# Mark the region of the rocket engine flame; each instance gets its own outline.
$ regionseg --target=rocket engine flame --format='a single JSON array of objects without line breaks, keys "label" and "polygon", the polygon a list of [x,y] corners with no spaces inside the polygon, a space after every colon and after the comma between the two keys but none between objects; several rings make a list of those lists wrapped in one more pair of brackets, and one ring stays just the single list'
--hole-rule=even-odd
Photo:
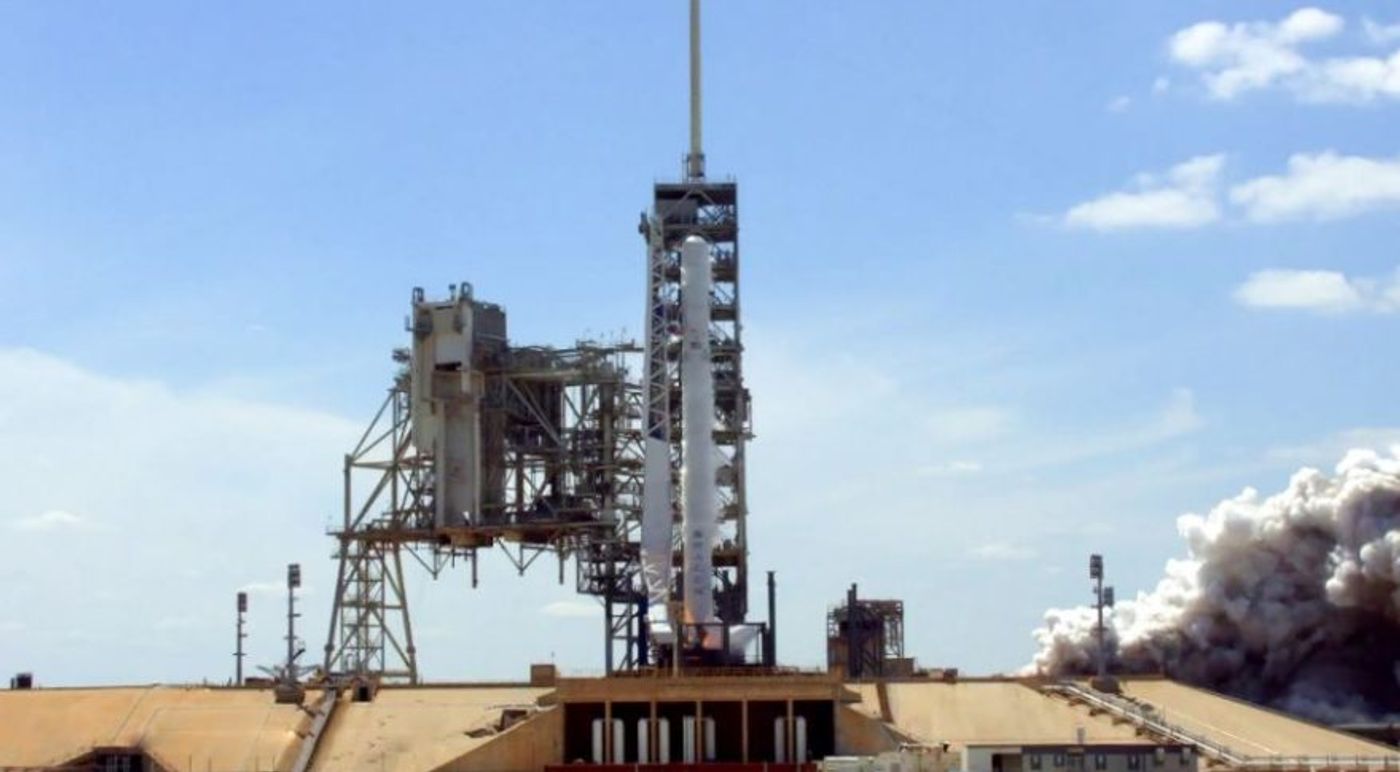
[{"label": "rocket engine flame", "polygon": [[[1170,677],[1325,722],[1390,719],[1400,713],[1400,446],[1386,455],[1366,450],[1351,450],[1330,475],[1308,467],[1295,473],[1284,491],[1263,499],[1253,488],[1217,504],[1205,517],[1190,513],[1178,518],[1178,529],[1186,542],[1187,558],[1170,560],[1156,589],[1120,603],[1105,620],[1115,669],[1119,673],[1164,673]],[[1051,609],[1034,635],[1040,647],[1031,668],[1043,675],[1058,676],[1092,673],[1096,643],[1092,608]]]}]

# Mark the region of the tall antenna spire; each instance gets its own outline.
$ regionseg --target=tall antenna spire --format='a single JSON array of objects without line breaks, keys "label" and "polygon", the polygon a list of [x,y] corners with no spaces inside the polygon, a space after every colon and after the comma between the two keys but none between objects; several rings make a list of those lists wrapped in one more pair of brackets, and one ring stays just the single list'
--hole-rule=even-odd
[{"label": "tall antenna spire", "polygon": [[700,0],[690,0],[690,151],[686,159],[686,175],[688,179],[704,179],[704,154],[702,148],[701,52],[700,47]]}]

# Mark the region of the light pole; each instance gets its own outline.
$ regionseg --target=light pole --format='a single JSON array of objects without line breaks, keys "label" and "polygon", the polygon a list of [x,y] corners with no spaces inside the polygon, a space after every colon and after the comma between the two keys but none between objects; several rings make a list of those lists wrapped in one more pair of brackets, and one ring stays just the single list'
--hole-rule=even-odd
[{"label": "light pole", "polygon": [[296,591],[301,585],[301,569],[299,563],[288,564],[287,575],[288,605],[287,614],[287,632],[286,636],[287,648],[286,662],[281,671],[275,690],[277,702],[299,704],[304,701],[305,691],[299,682],[297,660],[305,649],[297,649],[297,639],[295,633],[295,621],[299,614],[295,611]]},{"label": "light pole", "polygon": [[1096,630],[1097,654],[1096,676],[1092,679],[1091,684],[1095,689],[1108,692],[1118,692],[1118,683],[1108,672],[1109,651],[1104,620],[1104,609],[1113,607],[1115,602],[1114,590],[1112,586],[1105,587],[1103,582],[1104,576],[1104,565],[1102,555],[1092,554],[1090,558],[1090,577],[1094,582],[1095,607],[1097,616]]},{"label": "light pole", "polygon": [[243,686],[243,661],[245,656],[243,644],[247,636],[245,632],[245,616],[248,609],[248,597],[246,592],[241,591],[237,593],[236,604],[237,621],[236,626],[236,650],[234,655],[236,660],[236,666],[234,686]]}]

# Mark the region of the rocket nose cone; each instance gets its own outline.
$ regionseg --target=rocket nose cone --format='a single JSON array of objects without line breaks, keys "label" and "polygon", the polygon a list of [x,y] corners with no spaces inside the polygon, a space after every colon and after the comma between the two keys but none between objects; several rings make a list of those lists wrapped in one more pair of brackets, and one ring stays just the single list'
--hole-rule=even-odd
[{"label": "rocket nose cone", "polygon": [[699,235],[693,234],[686,237],[683,244],[687,246],[708,246],[708,241]]}]

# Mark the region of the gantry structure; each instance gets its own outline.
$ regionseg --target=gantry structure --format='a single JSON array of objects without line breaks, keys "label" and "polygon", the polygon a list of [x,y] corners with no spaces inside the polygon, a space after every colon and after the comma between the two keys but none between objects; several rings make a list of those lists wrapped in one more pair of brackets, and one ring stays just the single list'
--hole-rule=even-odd
[{"label": "gantry structure", "polygon": [[[746,443],[752,438],[751,399],[744,380],[740,277],[738,187],[736,181],[707,178],[702,141],[701,59],[699,0],[690,0],[690,149],[683,162],[682,180],[655,184],[651,210],[642,216],[639,230],[647,245],[645,376],[646,436],[666,439],[670,450],[673,520],[679,524],[679,489],[683,464],[682,427],[685,420],[713,421],[717,463],[720,535],[714,546],[715,608],[721,621],[731,624],[745,623],[748,610]],[[706,240],[711,250],[710,338],[714,386],[714,416],[685,417],[681,409],[684,385],[680,376],[681,276],[681,244],[692,234]],[[675,564],[680,565],[681,553],[678,542],[673,551]]]},{"label": "gantry structure", "polygon": [[[676,332],[680,323],[680,246],[687,236],[700,235],[712,245],[711,342],[715,400],[713,420],[716,449],[721,457],[717,466],[721,535],[715,546],[713,563],[716,571],[716,611],[722,621],[736,624],[746,621],[748,594],[745,447],[751,437],[750,396],[743,379],[743,351],[740,303],[737,183],[708,180],[701,175],[655,185],[652,211],[643,216],[640,228],[648,247],[646,374],[647,435],[668,440],[673,484],[672,502],[678,502],[683,454],[681,429],[683,420],[712,420],[709,416],[684,417],[681,410],[683,389],[679,363],[681,349]],[[696,169],[688,160],[687,169]]]},{"label": "gantry structure", "polygon": [[905,657],[904,642],[904,613],[902,601],[859,598],[854,583],[848,590],[845,603],[828,609],[827,621],[828,669],[843,671],[848,678],[857,679],[909,675],[914,663]]},{"label": "gantry structure", "polygon": [[[445,411],[473,410],[478,417],[479,509],[457,517],[443,517],[442,505],[451,464],[429,444],[414,437],[415,368],[408,350],[395,352],[401,368],[374,418],[344,461],[344,511],[336,537],[339,567],[323,663],[326,673],[370,677],[382,681],[418,683],[419,670],[403,567],[406,557],[436,578],[451,567],[467,570],[475,587],[479,561],[486,553],[499,552],[522,574],[546,554],[556,558],[560,583],[566,582],[566,562],[573,557],[577,590],[600,598],[608,608],[637,606],[634,570],[641,490],[641,388],[628,376],[627,359],[638,350],[630,344],[580,344],[569,349],[508,346],[502,312],[499,338],[478,346],[468,371],[438,371],[475,381],[477,397],[445,403]],[[489,312],[495,307],[474,301],[468,293],[452,298],[463,308]],[[429,302],[415,289],[415,309]]]},{"label": "gantry structure", "polygon": [[[645,630],[647,595],[640,569],[644,437],[663,438],[668,448],[671,521],[679,524],[683,421],[714,421],[720,533],[713,546],[715,608],[721,622],[745,623],[748,601],[745,446],[751,437],[750,396],[744,381],[739,272],[738,190],[735,181],[707,179],[700,135],[699,3],[690,0],[690,145],[681,181],[658,183],[639,229],[646,243],[646,339],[643,345],[581,343],[569,349],[511,346],[502,309],[472,298],[469,284],[453,288],[447,301],[430,301],[414,290],[413,349],[395,352],[400,369],[372,423],[344,461],[344,512],[336,537],[339,568],[323,666],[326,672],[417,683],[419,675],[404,577],[405,555],[435,577],[463,563],[476,586],[478,560],[487,552],[500,551],[522,574],[546,554],[556,558],[561,584],[572,557],[577,591],[599,598],[604,610],[605,667],[609,673],[646,667],[651,653]],[[680,244],[694,234],[711,244],[711,363],[714,380],[714,416],[684,416],[680,372]],[[673,526],[673,567],[682,564],[679,529]],[[641,378],[631,379],[629,365],[641,354]],[[442,346],[461,351],[444,359]]]}]

